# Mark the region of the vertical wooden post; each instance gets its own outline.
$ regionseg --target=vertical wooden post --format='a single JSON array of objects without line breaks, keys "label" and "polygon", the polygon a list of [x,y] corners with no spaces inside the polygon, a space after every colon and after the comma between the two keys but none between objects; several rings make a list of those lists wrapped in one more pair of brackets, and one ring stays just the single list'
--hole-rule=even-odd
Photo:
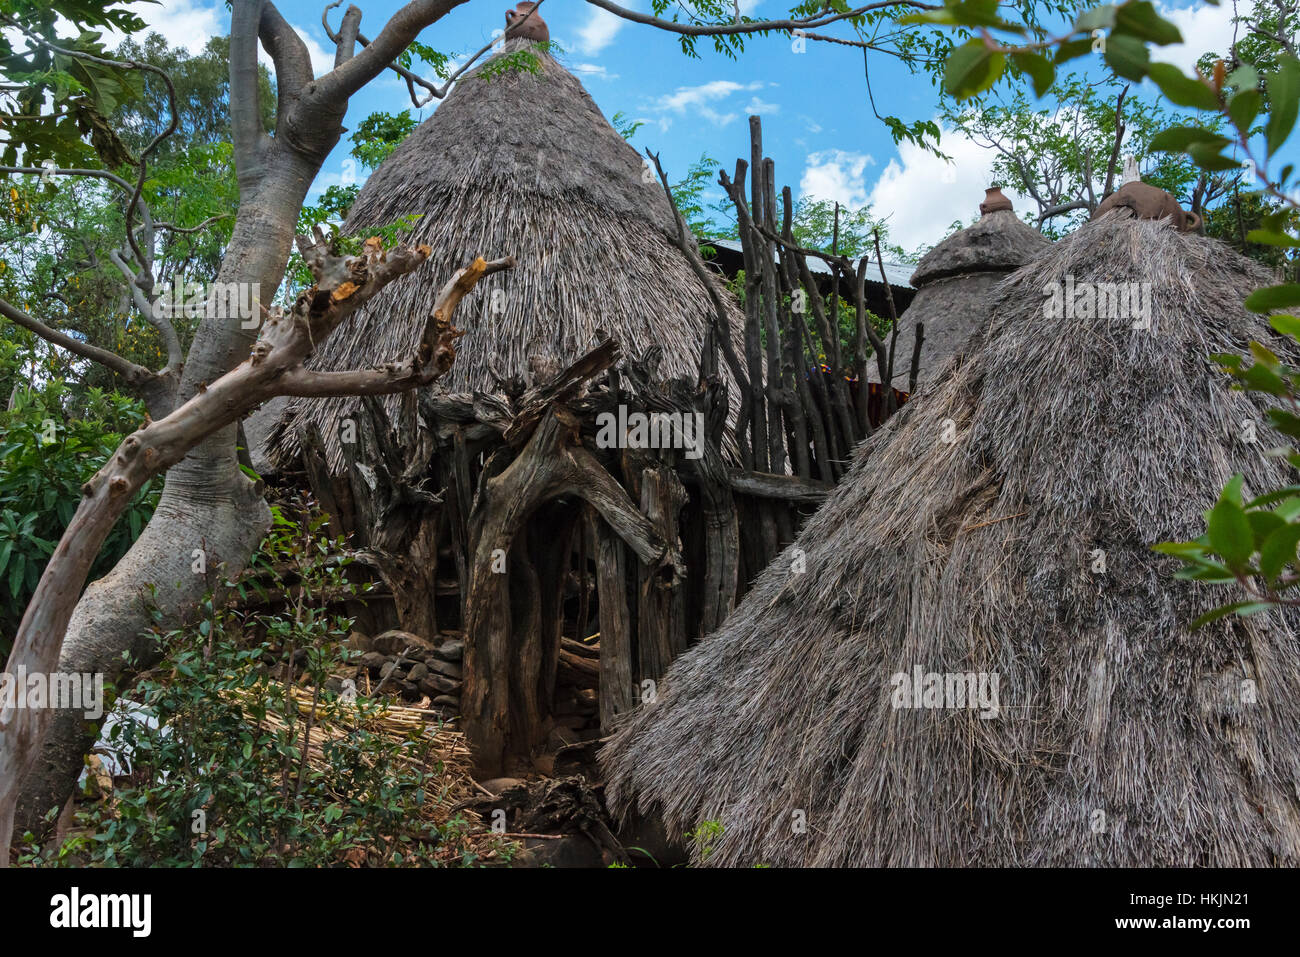
[{"label": "vertical wooden post", "polygon": [[598,612],[600,627],[600,672],[599,687],[601,726],[606,732],[612,730],[616,716],[632,711],[637,701],[637,677],[627,596],[627,558],[624,543],[590,507],[587,511],[587,530],[592,539],[597,572]]}]

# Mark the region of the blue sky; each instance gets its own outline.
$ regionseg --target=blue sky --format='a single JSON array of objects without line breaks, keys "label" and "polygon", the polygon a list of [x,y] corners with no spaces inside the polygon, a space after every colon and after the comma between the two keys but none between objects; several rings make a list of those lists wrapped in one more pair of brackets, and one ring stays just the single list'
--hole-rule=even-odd
[{"label": "blue sky", "polygon": [[[954,135],[944,138],[943,149],[956,160],[951,167],[911,146],[897,147],[867,103],[861,50],[810,42],[805,53],[794,52],[789,37],[747,38],[745,52],[733,61],[701,42],[699,60],[683,55],[675,37],[647,26],[625,22],[580,0],[547,0],[542,9],[553,39],[566,51],[560,58],[580,78],[607,118],[620,111],[645,123],[632,143],[660,152],[671,177],[679,176],[705,152],[731,170],[737,156],[749,156],[747,115],[762,115],[766,152],[775,160],[778,180],[796,192],[858,206],[871,202],[877,215],[889,215],[894,240],[907,249],[939,241],[954,220],[970,220],[987,184],[991,156],[979,146]],[[1205,50],[1225,47],[1230,33],[1231,2],[1213,8],[1200,0],[1157,0],[1157,7],[1180,26],[1186,43],[1163,49],[1153,58],[1189,67]],[[198,50],[210,35],[228,32],[228,12],[220,0],[166,0],[137,7],[144,20],[174,43]],[[909,121],[935,117],[939,94],[926,76],[913,76],[891,58],[872,53],[872,83],[879,109]],[[505,0],[472,0],[423,33],[420,40],[446,53],[465,56],[489,41],[504,23]],[[279,0],[279,10],[307,41],[319,74],[333,63],[320,21],[322,0]],[[410,106],[404,83],[389,71],[352,99],[346,123],[350,127],[375,110],[397,111]],[[363,11],[362,32],[373,37],[402,0],[355,0]],[[347,140],[334,151],[315,187],[316,193],[345,175]],[[789,10],[789,0],[742,0],[742,8],[752,16],[778,16]],[[648,0],[631,0],[626,6],[648,8]],[[337,26],[340,13],[335,9],[330,21]]]}]

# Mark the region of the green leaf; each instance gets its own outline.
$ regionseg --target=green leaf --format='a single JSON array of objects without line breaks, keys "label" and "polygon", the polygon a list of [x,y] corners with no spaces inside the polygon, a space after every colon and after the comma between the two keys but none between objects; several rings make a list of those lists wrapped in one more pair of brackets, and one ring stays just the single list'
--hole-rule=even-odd
[{"label": "green leaf", "polygon": [[1294,520],[1300,516],[1300,496],[1293,496],[1288,498],[1273,511],[1285,520],[1289,522]]},{"label": "green leaf", "polygon": [[1257,362],[1263,363],[1273,371],[1280,370],[1281,362],[1278,356],[1268,348],[1256,341],[1252,341],[1249,345],[1250,352]]},{"label": "green leaf", "polygon": [[1254,541],[1260,543],[1266,540],[1272,533],[1288,524],[1283,519],[1273,512],[1262,510],[1255,510],[1246,512]]},{"label": "green leaf", "polygon": [[1290,485],[1283,488],[1274,490],[1259,496],[1247,503],[1246,507],[1254,508],[1280,501],[1289,497],[1300,495],[1300,485]]},{"label": "green leaf", "polygon": [[1300,284],[1294,283],[1287,283],[1255,290],[1245,301],[1246,308],[1254,312],[1268,312],[1300,305]]},{"label": "green leaf", "polygon": [[1241,506],[1242,502],[1241,490],[1244,483],[1244,476],[1240,473],[1236,473],[1229,481],[1221,492],[1219,499],[1220,502],[1226,502]]},{"label": "green leaf", "polygon": [[1265,132],[1270,155],[1277,153],[1288,138],[1295,125],[1300,104],[1300,62],[1294,56],[1280,55],[1278,69],[1269,76],[1267,83],[1270,101],[1270,115]]},{"label": "green leaf", "polygon": [[1243,133],[1249,133],[1251,126],[1258,115],[1262,101],[1262,94],[1257,89],[1246,89],[1234,94],[1228,104],[1228,115],[1234,126]]},{"label": "green leaf", "polygon": [[1192,622],[1190,628],[1194,630],[1214,621],[1235,613],[1244,617],[1275,607],[1269,602],[1239,602],[1217,608],[1199,617]]},{"label": "green leaf", "polygon": [[1224,563],[1234,571],[1244,569],[1254,551],[1254,540],[1251,526],[1244,510],[1233,501],[1221,499],[1209,513],[1208,532],[1211,548],[1224,559]]},{"label": "green leaf", "polygon": [[1107,41],[1104,50],[1104,60],[1118,76],[1135,81],[1140,81],[1147,73],[1150,63],[1148,51],[1143,41],[1131,36],[1112,34]]},{"label": "green leaf", "polygon": [[1237,377],[1245,389],[1281,397],[1287,395],[1289,391],[1287,384],[1278,374],[1265,366],[1257,363],[1242,372],[1238,373]]},{"label": "green leaf", "polygon": [[1206,565],[1190,568],[1186,568],[1176,573],[1174,577],[1181,580],[1189,580],[1220,584],[1228,584],[1237,582],[1237,576],[1225,566],[1219,564],[1211,565]]},{"label": "green leaf", "polygon": [[1269,317],[1270,325],[1281,334],[1293,337],[1300,337],[1300,318],[1293,316],[1281,314],[1277,314]]},{"label": "green leaf", "polygon": [[1192,144],[1204,142],[1217,144],[1221,147],[1231,142],[1225,137],[1201,126],[1180,126],[1167,129],[1153,136],[1148,145],[1148,149],[1153,152],[1183,152]]},{"label": "green leaf", "polygon": [[1247,241],[1264,245],[1294,248],[1300,247],[1300,238],[1294,237],[1278,231],[1265,229],[1254,229],[1247,232]]},{"label": "green leaf", "polygon": [[1283,523],[1265,539],[1259,550],[1260,556],[1259,569],[1271,585],[1287,565],[1295,562],[1297,545],[1300,541],[1300,524]]},{"label": "green leaf", "polygon": [[1045,57],[1035,52],[1012,53],[1011,58],[1016,66],[1031,77],[1036,98],[1042,97],[1050,88],[1055,78],[1055,66]]},{"label": "green leaf", "polygon": [[1074,32],[1090,33],[1094,30],[1111,28],[1117,23],[1117,6],[1106,4],[1086,10],[1077,17],[1074,23]]},{"label": "green leaf", "polygon": [[902,25],[915,25],[919,24],[949,26],[958,26],[957,20],[954,11],[950,6],[945,8],[908,14],[899,18],[898,22]]},{"label": "green leaf", "polygon": [[1151,63],[1148,69],[1148,75],[1155,82],[1167,99],[1176,105],[1208,111],[1217,111],[1219,107],[1218,99],[1212,88],[1201,79],[1187,76],[1176,66],[1165,63]]},{"label": "green leaf", "polygon": [[1240,91],[1255,90],[1259,88],[1260,77],[1257,70],[1251,64],[1242,64],[1228,75],[1225,81],[1226,85]]},{"label": "green leaf", "polygon": [[1238,354],[1232,353],[1211,353],[1209,358],[1226,370],[1234,370],[1238,369],[1243,365],[1244,361],[1243,357]]},{"label": "green leaf", "polygon": [[1089,54],[1092,50],[1093,40],[1089,38],[1064,41],[1057,48],[1055,54],[1055,61],[1058,65]]},{"label": "green leaf", "polygon": [[1208,554],[1208,547],[1198,542],[1162,542],[1151,547],[1155,551],[1190,560],[1198,560]]},{"label": "green leaf", "polygon": [[1129,35],[1156,45],[1167,45],[1182,42],[1181,33],[1175,25],[1159,16],[1154,5],[1146,0],[1122,4],[1115,12],[1115,32]]},{"label": "green leaf", "polygon": [[13,556],[13,560],[10,566],[8,580],[11,596],[15,599],[21,594],[25,575],[26,558],[23,554],[19,553]]},{"label": "green leaf", "polygon": [[910,14],[900,18],[898,22],[905,25],[912,24],[925,24],[947,26],[970,26],[990,28],[1022,34],[1026,31],[1022,26],[1002,20],[997,14],[999,0],[945,0],[945,6],[940,9]]},{"label": "green leaf", "polygon": [[968,98],[986,90],[1000,77],[1005,67],[1005,56],[1000,53],[993,53],[981,38],[968,41],[951,52],[947,60],[944,71],[943,84],[945,90],[959,100]]},{"label": "green leaf", "polygon": [[1300,417],[1283,409],[1273,408],[1268,410],[1268,416],[1271,423],[1276,430],[1290,437],[1300,439]]},{"label": "green leaf", "polygon": [[1186,152],[1200,169],[1210,172],[1220,172],[1230,170],[1239,170],[1242,166],[1238,160],[1220,154],[1220,145],[1204,142],[1193,144],[1187,148]]}]

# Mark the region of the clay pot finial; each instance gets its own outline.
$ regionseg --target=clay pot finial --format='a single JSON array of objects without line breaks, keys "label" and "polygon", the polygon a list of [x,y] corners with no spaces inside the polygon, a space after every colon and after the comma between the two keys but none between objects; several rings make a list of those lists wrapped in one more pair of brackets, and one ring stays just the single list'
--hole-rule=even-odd
[{"label": "clay pot finial", "polygon": [[[535,3],[531,2],[518,2],[514,9],[506,10],[506,39],[524,38],[540,42],[549,42],[549,30],[539,13],[534,11]],[[520,26],[511,26],[518,22]]]},{"label": "clay pot finial", "polygon": [[1174,227],[1181,232],[1199,231],[1202,225],[1201,217],[1182,208],[1176,197],[1170,193],[1138,179],[1124,184],[1099,204],[1091,219],[1096,219],[1115,208],[1126,208],[1134,218],[1153,220],[1169,219]]},{"label": "clay pot finial", "polygon": [[985,200],[979,204],[979,209],[982,215],[997,211],[1008,210],[1013,210],[1013,205],[1010,199],[1003,194],[999,186],[987,188]]}]

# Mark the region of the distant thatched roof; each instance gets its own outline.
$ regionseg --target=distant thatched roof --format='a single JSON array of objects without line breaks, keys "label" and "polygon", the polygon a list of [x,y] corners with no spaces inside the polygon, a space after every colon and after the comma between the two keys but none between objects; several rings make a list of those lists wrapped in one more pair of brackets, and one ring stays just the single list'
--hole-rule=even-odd
[{"label": "distant thatched roof", "polygon": [[922,257],[911,277],[911,284],[919,288],[942,278],[976,272],[1008,272],[1019,268],[1039,255],[1050,242],[1038,232],[1021,221],[1012,210],[1003,209],[985,213],[972,225],[955,233],[934,247]]},{"label": "distant thatched roof", "polygon": [[[1300,864],[1300,618],[1277,611],[1186,630],[1196,616],[1235,597],[1232,589],[1173,580],[1177,562],[1149,550],[1155,542],[1195,537],[1224,483],[1239,470],[1253,493],[1290,483],[1289,467],[1264,453],[1281,440],[1265,427],[1267,402],[1234,390],[1206,356],[1245,349],[1249,339],[1276,340],[1264,320],[1243,311],[1242,298],[1269,276],[1217,242],[1116,213],[1081,228],[1001,286],[984,342],[922,401],[909,405],[863,444],[853,470],[801,533],[807,573],[792,574],[790,554],[778,557],[719,631],[673,663],[654,703],[639,710],[605,750],[609,798],[617,810],[658,808],[672,834],[714,818],[725,828],[707,862],[722,865],[1291,865]],[[893,708],[891,678],[922,672],[998,675],[1000,716],[984,720],[974,710]],[[1074,281],[1150,283],[1152,328],[1135,329],[1131,318],[1047,318],[1043,288]],[[1258,423],[1258,442],[1241,441],[1244,420]]]},{"label": "distant thatched roof", "polygon": [[[694,379],[705,325],[713,310],[708,294],[672,241],[676,234],[675,216],[657,180],[636,151],[611,127],[577,79],[546,53],[537,51],[538,71],[498,71],[498,57],[472,72],[369,178],[350,211],[346,230],[355,234],[413,213],[422,214],[408,241],[430,244],[434,254],[418,272],[389,288],[322,347],[312,363],[317,368],[365,367],[410,354],[441,284],[476,255],[517,257],[517,269],[488,278],[461,304],[455,322],[465,330],[452,371],[437,385],[446,392],[495,391],[494,373],[527,375],[531,355],[568,361],[595,345],[598,329],[618,340],[625,355],[636,356],[655,343],[665,349],[661,373]],[[296,401],[274,455],[284,461],[297,453],[296,432],[305,417],[317,423],[326,439],[332,467],[341,467],[336,424],[355,404],[355,399]],[[732,309],[733,333],[740,344],[744,316]],[[511,40],[505,53],[532,46],[528,40]],[[734,405],[739,402],[734,383],[729,383]]]},{"label": "distant thatched roof", "polygon": [[[917,322],[924,323],[924,338],[918,382],[923,385],[933,380],[935,375],[953,355],[964,350],[987,322],[993,287],[1009,273],[1031,261],[1050,245],[1050,241],[1018,219],[1012,209],[998,209],[984,213],[977,222],[942,241],[922,258],[910,279],[917,292],[899,321],[899,355],[910,355]],[[900,359],[895,362],[895,387],[906,389],[910,363]],[[869,364],[873,381],[880,378],[875,364]]]}]

